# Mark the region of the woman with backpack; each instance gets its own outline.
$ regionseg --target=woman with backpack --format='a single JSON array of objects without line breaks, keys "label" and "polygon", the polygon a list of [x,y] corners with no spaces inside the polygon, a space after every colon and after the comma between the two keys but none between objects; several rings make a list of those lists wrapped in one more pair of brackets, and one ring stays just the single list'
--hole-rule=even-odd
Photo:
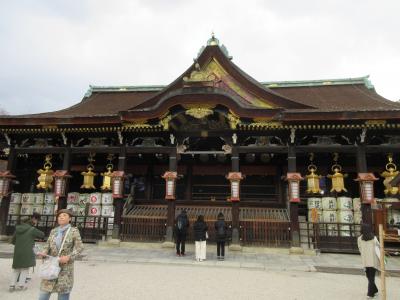
[{"label": "woman with backpack", "polygon": [[368,224],[363,224],[361,228],[361,235],[359,236],[357,241],[359,250],[361,255],[362,263],[365,269],[367,280],[368,278],[368,288],[367,295],[369,299],[374,298],[375,294],[378,293],[378,289],[375,283],[375,276],[377,269],[379,269],[380,262],[376,248],[379,247],[379,242],[372,232],[372,227]]},{"label": "woman with backpack", "polygon": [[221,212],[217,215],[217,220],[214,225],[216,233],[217,253],[217,259],[220,260],[224,260],[225,252],[225,243],[226,239],[227,227],[225,222],[223,213]]},{"label": "woman with backpack", "polygon": [[195,257],[196,261],[200,262],[206,259],[206,240],[207,232],[208,228],[206,223],[204,221],[204,217],[203,215],[199,215],[196,222],[195,222],[193,226],[195,242]]}]

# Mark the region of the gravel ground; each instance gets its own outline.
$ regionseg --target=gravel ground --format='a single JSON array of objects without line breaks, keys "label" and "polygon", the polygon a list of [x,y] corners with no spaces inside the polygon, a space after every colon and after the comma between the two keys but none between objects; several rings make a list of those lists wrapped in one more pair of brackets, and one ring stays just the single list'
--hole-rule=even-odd
[{"label": "gravel ground", "polygon": [[[164,265],[148,263],[90,262],[75,262],[75,285],[70,299],[79,300],[95,299],[99,300],[150,299],[230,299],[262,299],[307,300],[320,299],[351,300],[366,299],[367,280],[364,276],[356,275],[330,274],[314,272],[274,271],[239,268],[220,268],[199,263],[191,265]],[[0,259],[0,298],[9,300],[18,299],[37,299],[39,291],[39,279],[35,273],[27,291],[8,293],[8,284],[10,275],[11,259]],[[400,300],[400,278],[391,277],[387,278],[388,300]],[[54,294],[51,299],[57,299]],[[379,279],[376,280],[379,288]]]}]

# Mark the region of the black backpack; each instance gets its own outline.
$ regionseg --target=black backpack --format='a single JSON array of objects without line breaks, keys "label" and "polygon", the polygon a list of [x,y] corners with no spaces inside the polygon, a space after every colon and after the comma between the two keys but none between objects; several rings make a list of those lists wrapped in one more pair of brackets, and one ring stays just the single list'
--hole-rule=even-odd
[{"label": "black backpack", "polygon": [[225,228],[225,223],[223,222],[221,222],[218,227],[217,231],[217,235],[221,237],[225,236],[226,233]]},{"label": "black backpack", "polygon": [[179,216],[177,222],[177,229],[180,231],[184,230],[186,227],[186,218],[182,217],[184,216]]}]

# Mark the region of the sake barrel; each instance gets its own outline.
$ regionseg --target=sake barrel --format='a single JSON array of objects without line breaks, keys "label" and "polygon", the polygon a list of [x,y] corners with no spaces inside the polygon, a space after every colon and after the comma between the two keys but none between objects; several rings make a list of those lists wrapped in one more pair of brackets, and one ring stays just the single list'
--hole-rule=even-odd
[{"label": "sake barrel", "polygon": [[337,211],[335,210],[325,210],[322,212],[323,218],[323,222],[326,223],[337,223]]},{"label": "sake barrel", "polygon": [[349,210],[353,209],[353,202],[352,198],[348,197],[338,197],[337,200],[337,209],[340,210]]},{"label": "sake barrel", "polygon": [[77,211],[77,207],[79,206],[73,203],[68,203],[67,205],[67,209],[71,210],[74,215],[76,215]]},{"label": "sake barrel", "polygon": [[391,216],[391,220],[389,221],[393,220],[393,223],[391,224],[398,225],[400,224],[400,211],[398,210],[394,210],[393,208]]},{"label": "sake barrel", "polygon": [[337,212],[338,218],[338,223],[354,223],[354,219],[353,212],[352,210],[340,210]]},{"label": "sake barrel", "polygon": [[114,215],[114,206],[112,205],[102,205],[101,210],[101,216],[108,217],[113,217]]},{"label": "sake barrel", "polygon": [[80,194],[79,197],[79,205],[85,205],[89,203],[89,200],[90,194],[86,193],[82,193],[84,194]]},{"label": "sake barrel", "polygon": [[90,205],[99,205],[101,204],[101,200],[102,196],[101,193],[91,193],[89,197],[89,201]]},{"label": "sake barrel", "polygon": [[33,204],[28,203],[26,204],[22,204],[20,214],[23,215],[30,215],[28,216],[32,215],[33,211]]},{"label": "sake barrel", "polygon": [[41,204],[36,204],[32,205],[32,213],[37,213],[41,215],[43,214],[43,205]]},{"label": "sake barrel", "polygon": [[336,198],[332,197],[322,197],[322,206],[323,210],[336,210],[337,208],[337,203]]},{"label": "sake barrel", "polygon": [[98,218],[91,217],[87,217],[86,219],[85,226],[87,228],[97,228],[99,226],[98,219]]},{"label": "sake barrel", "polygon": [[70,192],[69,194],[68,192],[67,199],[67,203],[71,204],[75,204],[79,202],[79,198],[80,194],[76,192]]},{"label": "sake barrel", "polygon": [[107,223],[103,218],[101,221],[101,228],[105,228],[105,226],[108,230],[112,230],[113,229],[114,219],[115,218],[108,218]]},{"label": "sake barrel", "polygon": [[111,205],[113,204],[113,200],[112,193],[104,193],[102,194],[101,203],[103,205]]},{"label": "sake barrel", "polygon": [[361,202],[360,198],[353,198],[353,208],[355,212],[357,211],[361,211]]},{"label": "sake barrel", "polygon": [[338,236],[338,225],[336,224],[326,224],[326,226],[325,235],[330,236]]},{"label": "sake barrel", "polygon": [[101,214],[101,205],[96,205],[96,204],[94,205],[90,205],[89,208],[88,215],[94,217],[100,216]]},{"label": "sake barrel", "polygon": [[55,213],[55,205],[53,204],[45,204],[43,207],[43,215],[54,215]]},{"label": "sake barrel", "polygon": [[307,206],[309,210],[313,209],[311,208],[322,209],[322,202],[321,198],[313,197],[307,199]]},{"label": "sake barrel", "polygon": [[87,216],[86,215],[86,210],[87,212],[86,205],[76,205],[76,214],[74,215],[81,217]]},{"label": "sake barrel", "polygon": [[8,215],[9,214],[10,215],[19,215],[21,210],[21,204],[19,204],[11,203],[9,207]]},{"label": "sake barrel", "polygon": [[353,230],[350,225],[339,225],[339,230],[340,228],[339,235],[340,236],[347,237],[354,236],[354,234]]},{"label": "sake barrel", "polygon": [[[317,210],[317,220],[319,223],[323,222],[323,217],[322,210]],[[309,210],[308,213],[308,222],[312,222],[312,210]]]},{"label": "sake barrel", "polygon": [[53,193],[45,193],[44,198],[44,204],[50,204],[54,205],[55,203],[55,197]]},{"label": "sake barrel", "polygon": [[21,204],[22,196],[22,194],[20,193],[12,193],[10,199],[10,204]]},{"label": "sake barrel", "polygon": [[38,205],[43,205],[44,201],[44,193],[35,193],[34,196],[33,204]]},{"label": "sake barrel", "polygon": [[354,211],[354,223],[359,224],[361,224],[362,220],[362,212],[360,211]]},{"label": "sake barrel", "polygon": [[24,193],[23,195],[22,193],[21,203],[24,204],[33,204],[34,202],[34,194],[32,193]]}]

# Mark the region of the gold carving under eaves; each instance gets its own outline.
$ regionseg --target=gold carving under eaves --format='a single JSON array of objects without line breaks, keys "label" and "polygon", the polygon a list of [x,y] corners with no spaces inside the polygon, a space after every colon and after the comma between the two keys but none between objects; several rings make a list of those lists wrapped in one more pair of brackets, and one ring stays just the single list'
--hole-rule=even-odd
[{"label": "gold carving under eaves", "polygon": [[122,124],[123,128],[143,129],[144,128],[151,128],[152,126],[148,124],[146,124],[147,120],[145,119],[141,119],[139,120],[135,120],[130,122],[126,122]]},{"label": "gold carving under eaves", "polygon": [[384,179],[383,183],[385,187],[384,191],[385,195],[395,195],[399,193],[399,188],[397,187],[392,187],[390,183],[399,173],[399,171],[397,171],[397,166],[393,162],[393,158],[392,154],[388,154],[388,162],[385,167],[386,171],[382,172],[381,175]]},{"label": "gold carving under eaves", "polygon": [[171,115],[168,115],[159,121],[160,125],[162,125],[164,130],[168,130],[169,128],[169,122],[171,121],[172,117]]},{"label": "gold carving under eaves", "polygon": [[198,108],[191,108],[187,110],[186,109],[186,114],[191,116],[197,119],[201,119],[213,114],[213,110],[208,108],[196,107]]},{"label": "gold carving under eaves", "polygon": [[52,156],[51,154],[47,155],[46,155],[44,164],[43,169],[40,169],[36,172],[41,176],[37,177],[39,182],[36,187],[39,189],[43,189],[47,190],[52,188],[53,176],[53,170],[51,170],[52,164],[51,162]]},{"label": "gold carving under eaves", "polygon": [[342,168],[337,162],[338,160],[338,155],[336,152],[334,155],[334,165],[332,165],[331,170],[332,170],[334,174],[326,176],[332,180],[332,189],[329,191],[331,192],[335,191],[339,193],[343,191],[347,192],[347,190],[344,185],[344,178],[347,177],[347,174],[341,174]]},{"label": "gold carving under eaves", "polygon": [[236,129],[238,124],[242,123],[241,122],[239,117],[231,113],[228,113],[227,117],[230,125],[231,129]]}]

